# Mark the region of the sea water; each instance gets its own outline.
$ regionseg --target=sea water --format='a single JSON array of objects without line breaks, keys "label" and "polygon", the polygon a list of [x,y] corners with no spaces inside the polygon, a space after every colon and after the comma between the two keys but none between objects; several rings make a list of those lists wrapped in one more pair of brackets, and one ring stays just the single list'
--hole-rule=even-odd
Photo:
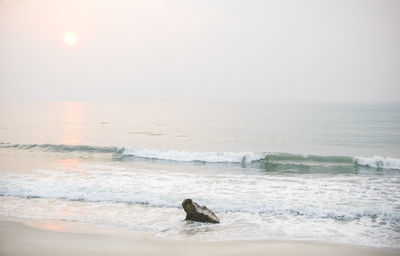
[{"label": "sea water", "polygon": [[[74,221],[153,232],[163,238],[184,240],[274,239],[305,240],[346,243],[381,247],[400,247],[400,104],[364,103],[301,103],[211,102],[202,103],[144,102],[2,102],[0,106],[0,216]],[[180,203],[186,198],[190,198],[214,211],[221,221],[218,225],[184,221],[185,215]]]}]

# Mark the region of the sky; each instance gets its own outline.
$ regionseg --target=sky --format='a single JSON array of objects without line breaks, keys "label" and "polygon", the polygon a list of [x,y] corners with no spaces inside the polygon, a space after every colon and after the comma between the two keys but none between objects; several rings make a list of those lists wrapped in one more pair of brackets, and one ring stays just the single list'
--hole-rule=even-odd
[{"label": "sky", "polygon": [[400,0],[302,0],[259,1],[255,0],[144,0],[140,1],[64,0],[0,0],[0,100],[51,100],[98,101],[173,100],[196,101],[206,100],[229,101],[400,101]]}]

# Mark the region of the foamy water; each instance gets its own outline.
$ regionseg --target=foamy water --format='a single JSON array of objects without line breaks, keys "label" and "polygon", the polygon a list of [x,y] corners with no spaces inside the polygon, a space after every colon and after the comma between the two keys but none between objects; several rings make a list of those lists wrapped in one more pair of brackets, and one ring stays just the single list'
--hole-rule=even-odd
[{"label": "foamy water", "polygon": [[[398,110],[392,106],[339,106],[301,109],[289,114],[286,110],[264,108],[265,115],[253,115],[255,106],[245,106],[244,110],[224,107],[211,110],[209,106],[178,108],[174,105],[146,112],[134,111],[138,107],[82,104],[74,105],[56,105],[11,105],[6,108],[20,118],[7,118],[9,114],[3,116],[0,150],[0,215],[29,218],[66,220],[155,232],[160,237],[171,239],[198,240],[254,239],[287,239],[345,243],[383,247],[397,247],[400,243],[400,160],[399,129],[400,125]],[[214,211],[222,222],[217,225],[187,222],[180,203],[186,198],[190,198]],[[52,110],[46,115],[23,116],[28,106],[39,113]],[[132,110],[128,113],[120,114],[127,109]]]}]

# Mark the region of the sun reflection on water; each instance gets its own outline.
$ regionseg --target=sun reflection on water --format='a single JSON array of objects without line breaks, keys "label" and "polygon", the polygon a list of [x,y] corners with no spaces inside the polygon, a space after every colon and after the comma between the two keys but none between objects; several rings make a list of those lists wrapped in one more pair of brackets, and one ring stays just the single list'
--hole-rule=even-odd
[{"label": "sun reflection on water", "polygon": [[[82,145],[84,125],[85,121],[84,116],[84,111],[85,105],[81,102],[64,102],[63,105],[63,128],[62,126],[63,132],[62,143],[68,145]],[[73,157],[69,157],[60,160],[59,162],[63,169],[72,170],[79,169],[79,165],[82,161],[77,158]]]},{"label": "sun reflection on water", "polygon": [[78,168],[80,163],[81,163],[81,160],[80,160],[76,158],[65,158],[60,160],[60,164],[64,167],[62,168],[71,169],[76,169]]},{"label": "sun reflection on water", "polygon": [[64,119],[63,136],[63,144],[72,145],[78,145],[82,144],[83,135],[84,115],[84,103],[80,102],[67,102],[63,104],[63,115]]}]

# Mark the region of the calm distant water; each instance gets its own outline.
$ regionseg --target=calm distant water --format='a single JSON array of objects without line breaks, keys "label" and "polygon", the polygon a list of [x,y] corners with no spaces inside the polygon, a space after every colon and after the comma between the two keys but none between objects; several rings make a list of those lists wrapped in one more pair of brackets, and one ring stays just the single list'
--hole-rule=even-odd
[{"label": "calm distant water", "polygon": [[[69,220],[155,232],[160,237],[191,240],[262,239],[285,239],[310,240],[390,247],[398,247],[400,243],[400,104],[310,104],[256,103],[149,103],[9,102],[0,104],[0,215],[32,218]],[[186,198],[191,198],[215,211],[222,223],[217,225],[184,222],[185,215],[179,204]]]}]

